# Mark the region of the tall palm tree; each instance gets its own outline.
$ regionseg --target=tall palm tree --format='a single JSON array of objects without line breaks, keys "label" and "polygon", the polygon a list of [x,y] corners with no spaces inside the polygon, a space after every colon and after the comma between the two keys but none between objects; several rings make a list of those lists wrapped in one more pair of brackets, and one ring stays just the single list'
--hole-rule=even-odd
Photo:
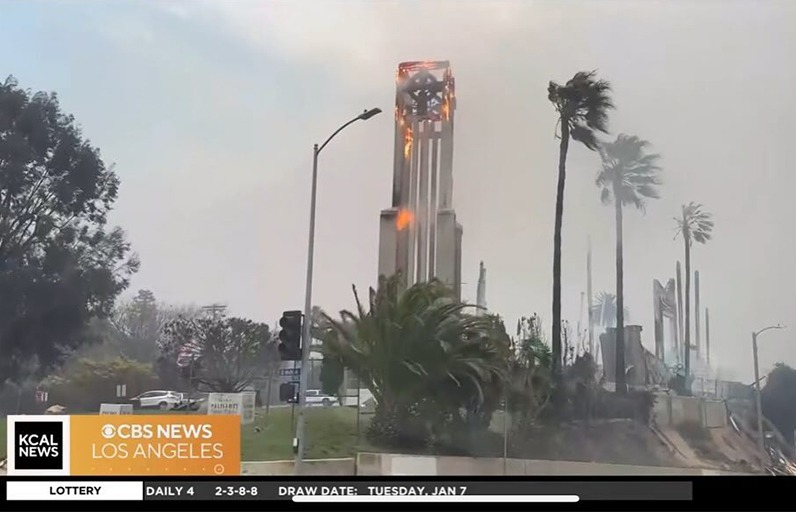
[{"label": "tall palm tree", "polygon": [[[605,327],[615,327],[617,315],[616,308],[616,295],[609,292],[601,292],[595,297],[592,309],[592,315],[596,324]],[[626,319],[629,315],[629,310],[627,306],[624,307],[623,317]]]},{"label": "tall palm tree", "polygon": [[610,97],[611,87],[607,81],[597,79],[595,70],[591,72],[578,72],[564,86],[552,81],[548,85],[548,99],[554,106],[558,114],[559,137],[560,141],[554,229],[552,331],[553,373],[554,381],[560,388],[562,358],[561,317],[561,240],[566,172],[566,160],[569,147],[570,138],[583,144],[592,151],[596,151],[599,146],[595,132],[607,133],[608,113],[614,106]]},{"label": "tall palm tree", "polygon": [[616,346],[615,363],[616,373],[615,380],[617,393],[627,392],[625,370],[623,268],[623,206],[632,206],[644,213],[646,199],[659,199],[660,169],[658,165],[659,155],[647,152],[648,142],[635,136],[620,134],[614,142],[602,144],[601,151],[602,165],[595,184],[601,189],[601,199],[604,204],[614,203],[615,211],[616,247]]},{"label": "tall palm tree", "polygon": [[688,385],[690,374],[690,354],[691,350],[690,337],[690,295],[691,267],[690,262],[692,242],[704,244],[711,239],[714,224],[710,213],[704,211],[702,204],[691,202],[681,207],[681,216],[674,218],[676,225],[676,235],[682,236],[684,242],[685,260],[685,312],[684,367],[687,389],[691,390]]}]

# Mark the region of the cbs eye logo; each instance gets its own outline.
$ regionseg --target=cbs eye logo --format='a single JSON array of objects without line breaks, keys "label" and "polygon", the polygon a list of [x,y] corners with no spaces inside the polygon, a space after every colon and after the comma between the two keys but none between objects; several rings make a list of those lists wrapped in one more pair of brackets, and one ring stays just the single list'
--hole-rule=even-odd
[{"label": "cbs eye logo", "polygon": [[116,434],[116,427],[110,424],[107,424],[102,427],[101,432],[102,436],[107,439],[115,438]]}]

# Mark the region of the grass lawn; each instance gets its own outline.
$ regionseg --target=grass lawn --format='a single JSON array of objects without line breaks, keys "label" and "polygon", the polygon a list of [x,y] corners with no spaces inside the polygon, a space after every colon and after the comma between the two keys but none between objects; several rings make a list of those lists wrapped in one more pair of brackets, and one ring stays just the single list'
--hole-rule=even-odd
[{"label": "grass lawn", "polygon": [[[357,409],[349,407],[315,407],[306,409],[308,448],[306,452],[307,458],[334,458],[354,456],[357,451],[373,449],[364,444],[364,433],[369,417],[366,413],[361,416],[362,445],[357,443]],[[291,407],[273,407],[266,418],[265,409],[257,410],[254,424],[242,426],[241,439],[242,461],[286,460],[293,458],[292,443],[295,428],[291,426]],[[0,418],[0,459],[6,458],[6,418]],[[158,411],[144,411],[143,414],[158,414]],[[256,427],[261,428],[258,433]]]},{"label": "grass lawn", "polygon": [[[361,443],[357,443],[357,409],[349,407],[314,407],[307,409],[306,418],[307,445],[306,456],[311,459],[349,457],[354,456],[356,452],[369,449],[364,443],[364,430],[367,425],[368,415],[361,415]],[[247,461],[270,460],[285,460],[293,458],[292,443],[295,428],[291,426],[291,407],[280,407],[271,409],[266,419],[264,408],[259,410],[254,424],[243,426],[241,442],[242,448],[242,460]],[[261,427],[258,433],[255,427]]]}]

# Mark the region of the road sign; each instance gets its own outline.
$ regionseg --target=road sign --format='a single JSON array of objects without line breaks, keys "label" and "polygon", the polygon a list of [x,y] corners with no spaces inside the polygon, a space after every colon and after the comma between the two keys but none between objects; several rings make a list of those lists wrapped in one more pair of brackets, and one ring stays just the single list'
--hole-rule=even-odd
[{"label": "road sign", "polygon": [[301,362],[286,361],[281,363],[280,367],[277,373],[278,379],[280,383],[299,383],[301,372]]},{"label": "road sign", "polygon": [[210,393],[208,396],[208,414],[236,414],[241,416],[241,424],[249,424],[254,421],[255,393],[251,392],[242,392],[240,393]]}]

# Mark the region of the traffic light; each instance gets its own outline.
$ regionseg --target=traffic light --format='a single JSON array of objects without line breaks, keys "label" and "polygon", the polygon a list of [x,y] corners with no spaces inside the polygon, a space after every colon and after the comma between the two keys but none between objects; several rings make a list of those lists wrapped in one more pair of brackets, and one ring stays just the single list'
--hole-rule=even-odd
[{"label": "traffic light", "polygon": [[280,341],[278,349],[282,361],[300,361],[302,358],[301,348],[302,324],[303,315],[301,311],[285,311],[279,323],[281,329],[278,336]]},{"label": "traffic light", "polygon": [[295,402],[296,394],[296,387],[291,383],[282,383],[279,388],[279,398],[281,402]]}]

